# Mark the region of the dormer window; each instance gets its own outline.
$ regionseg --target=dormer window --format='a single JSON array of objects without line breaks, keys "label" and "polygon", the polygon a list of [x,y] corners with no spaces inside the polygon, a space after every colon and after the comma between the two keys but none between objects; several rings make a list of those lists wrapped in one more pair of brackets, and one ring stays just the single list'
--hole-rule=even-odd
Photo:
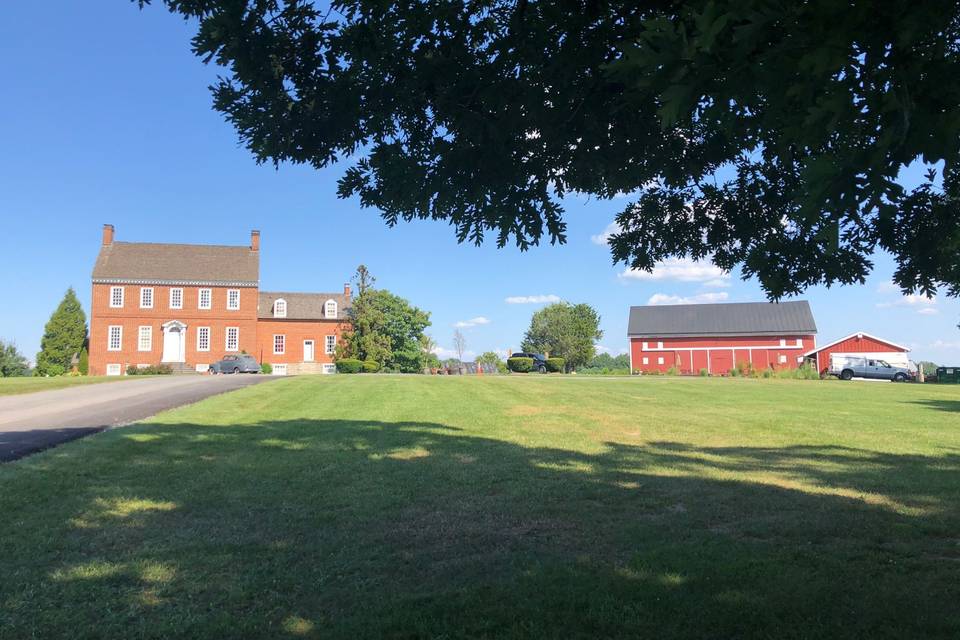
[{"label": "dormer window", "polygon": [[274,303],[273,314],[275,318],[285,318],[287,315],[287,302],[283,299],[277,299]]},{"label": "dormer window", "polygon": [[331,299],[326,301],[324,306],[324,310],[325,318],[331,319],[335,319],[337,316],[337,302]]}]

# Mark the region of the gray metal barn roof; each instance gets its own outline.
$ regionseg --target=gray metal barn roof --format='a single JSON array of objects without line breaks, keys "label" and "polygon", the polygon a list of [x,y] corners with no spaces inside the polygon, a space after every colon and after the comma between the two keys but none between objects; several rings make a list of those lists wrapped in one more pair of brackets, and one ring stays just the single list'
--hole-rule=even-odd
[{"label": "gray metal barn roof", "polygon": [[629,312],[628,337],[656,337],[679,336],[690,337],[733,336],[753,336],[811,334],[818,332],[808,301],[789,301],[777,303],[756,302],[740,303],[632,306]]}]

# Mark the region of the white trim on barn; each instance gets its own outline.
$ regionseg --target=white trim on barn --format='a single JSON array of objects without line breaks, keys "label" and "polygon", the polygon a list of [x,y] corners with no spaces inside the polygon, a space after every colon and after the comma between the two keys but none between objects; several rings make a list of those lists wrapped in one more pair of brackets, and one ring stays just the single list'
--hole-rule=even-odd
[{"label": "white trim on barn", "polygon": [[912,351],[911,349],[865,332],[856,332],[824,345],[818,346],[804,354],[806,358],[817,352],[829,348],[847,340],[854,338],[862,339],[863,338],[868,338],[906,352]]}]

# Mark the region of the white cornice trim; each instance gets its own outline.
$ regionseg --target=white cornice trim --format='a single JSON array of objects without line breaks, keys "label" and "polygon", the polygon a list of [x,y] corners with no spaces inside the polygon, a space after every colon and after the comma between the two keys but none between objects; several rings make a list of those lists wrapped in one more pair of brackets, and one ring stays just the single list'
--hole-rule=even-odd
[{"label": "white cornice trim", "polygon": [[109,278],[92,278],[92,284],[120,284],[143,285],[197,286],[252,287],[258,287],[260,282],[254,281],[227,281],[205,280],[174,280],[152,279],[131,279]]}]

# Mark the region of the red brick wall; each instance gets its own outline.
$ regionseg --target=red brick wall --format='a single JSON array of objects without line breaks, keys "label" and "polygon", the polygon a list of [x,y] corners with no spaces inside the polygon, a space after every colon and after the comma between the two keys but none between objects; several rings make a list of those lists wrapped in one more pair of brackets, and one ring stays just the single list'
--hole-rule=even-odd
[{"label": "red brick wall", "polygon": [[[339,320],[317,320],[313,321],[269,319],[258,321],[258,335],[256,351],[254,353],[258,361],[273,364],[303,363],[304,340],[314,340],[315,354],[314,363],[333,363],[333,355],[325,354],[325,335],[335,335],[339,344],[340,337],[349,324]],[[285,335],[285,354],[274,354],[274,335]]]},{"label": "red brick wall", "polygon": [[[186,324],[185,353],[186,363],[191,366],[219,360],[225,353],[226,327],[239,327],[239,350],[255,353],[257,342],[257,315],[258,289],[254,287],[216,287],[182,286],[183,292],[183,309],[171,309],[169,305],[169,290],[175,287],[154,285],[153,309],[140,309],[140,285],[125,285],[124,308],[111,308],[109,304],[110,288],[118,285],[94,284],[92,293],[89,354],[91,375],[105,375],[107,364],[120,364],[125,372],[127,366],[141,364],[160,364],[163,350],[163,332],[161,325],[174,319]],[[111,324],[123,326],[122,349],[118,351],[107,351],[108,328]],[[147,353],[138,350],[139,326],[153,326],[153,349]],[[197,329],[200,325],[210,327],[210,352],[197,352]],[[211,310],[198,309],[199,291],[202,287],[212,289]],[[227,310],[227,293],[228,289],[238,289],[240,293],[240,310]]]},{"label": "red brick wall", "polygon": [[[707,369],[713,374],[725,374],[738,363],[749,362],[756,368],[795,368],[799,366],[797,358],[815,347],[815,337],[811,335],[792,335],[764,337],[652,338],[630,338],[630,345],[633,371],[665,371],[674,365],[683,373],[697,373],[702,369]],[[786,356],[786,363],[779,363],[780,355]],[[785,340],[787,344],[781,348],[781,340]],[[647,358],[647,364],[643,364],[643,358]],[[648,349],[642,349],[645,342]]]}]

